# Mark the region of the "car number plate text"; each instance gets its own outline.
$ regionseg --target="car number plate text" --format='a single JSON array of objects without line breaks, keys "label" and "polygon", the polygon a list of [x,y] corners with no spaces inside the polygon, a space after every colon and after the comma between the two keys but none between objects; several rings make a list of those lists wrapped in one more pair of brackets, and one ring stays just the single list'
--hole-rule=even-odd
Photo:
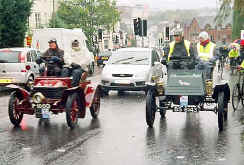
[{"label": "car number plate text", "polygon": [[115,80],[115,83],[122,84],[130,84],[130,80]]},{"label": "car number plate text", "polygon": [[51,105],[49,104],[32,104],[32,108],[36,109],[35,110],[36,116],[38,118],[50,118],[50,111]]},{"label": "car number plate text", "polygon": [[181,96],[180,99],[180,106],[184,107],[182,106],[188,106],[188,96]]},{"label": "car number plate text", "polygon": [[12,83],[12,80],[10,79],[0,79],[0,83]]}]

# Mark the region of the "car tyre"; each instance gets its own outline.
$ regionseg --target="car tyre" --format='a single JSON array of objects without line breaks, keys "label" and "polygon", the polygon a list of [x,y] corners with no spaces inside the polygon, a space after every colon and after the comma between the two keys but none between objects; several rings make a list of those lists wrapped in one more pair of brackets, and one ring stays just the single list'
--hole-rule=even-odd
[{"label": "car tyre", "polygon": [[100,102],[101,90],[98,88],[97,88],[94,95],[93,101],[91,105],[90,110],[91,116],[94,118],[92,119],[96,119],[98,116],[100,112]]},{"label": "car tyre", "polygon": [[78,99],[77,93],[72,93],[74,94],[70,94],[67,99],[65,107],[66,113],[66,120],[68,125],[71,129],[75,128],[78,122],[78,110],[79,112],[78,106],[78,102],[77,97]]},{"label": "car tyre", "polygon": [[146,98],[146,122],[149,127],[153,127],[154,122],[155,118],[156,108],[156,100],[155,95],[153,91],[154,90],[148,90],[148,92]]},{"label": "car tyre", "polygon": [[16,92],[12,92],[10,98],[8,108],[9,117],[11,122],[14,126],[19,126],[23,118],[23,113],[19,112],[18,113],[15,109],[17,103],[18,105],[19,101],[19,98],[18,100]]},{"label": "car tyre", "polygon": [[219,131],[223,131],[224,116],[224,92],[220,92],[218,95],[218,103],[217,101],[218,105],[218,123]]},{"label": "car tyre", "polygon": [[94,67],[95,69],[94,62],[92,62],[89,66],[89,73],[91,76],[94,72]]},{"label": "car tyre", "polygon": [[29,76],[29,77],[26,83],[25,89],[29,91],[33,89],[34,79],[34,77],[33,76]]}]

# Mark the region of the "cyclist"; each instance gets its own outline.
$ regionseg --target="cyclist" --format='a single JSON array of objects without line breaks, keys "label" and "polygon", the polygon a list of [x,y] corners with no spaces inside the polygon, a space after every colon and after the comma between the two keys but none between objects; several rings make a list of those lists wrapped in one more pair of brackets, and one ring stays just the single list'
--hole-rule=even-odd
[{"label": "cyclist", "polygon": [[236,66],[239,55],[239,51],[236,46],[232,46],[232,47],[228,54],[228,57],[230,61],[230,66],[233,73],[233,67],[235,67]]}]

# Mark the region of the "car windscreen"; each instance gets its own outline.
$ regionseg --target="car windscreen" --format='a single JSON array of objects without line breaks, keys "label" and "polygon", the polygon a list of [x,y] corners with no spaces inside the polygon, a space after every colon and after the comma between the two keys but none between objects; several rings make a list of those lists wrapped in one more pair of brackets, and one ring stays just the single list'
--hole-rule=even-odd
[{"label": "car windscreen", "polygon": [[124,64],[141,65],[149,65],[150,61],[150,51],[123,51],[119,52],[120,51],[113,53],[109,60],[109,64]]},{"label": "car windscreen", "polygon": [[20,52],[18,51],[0,51],[0,63],[19,63],[20,61],[19,56]]}]

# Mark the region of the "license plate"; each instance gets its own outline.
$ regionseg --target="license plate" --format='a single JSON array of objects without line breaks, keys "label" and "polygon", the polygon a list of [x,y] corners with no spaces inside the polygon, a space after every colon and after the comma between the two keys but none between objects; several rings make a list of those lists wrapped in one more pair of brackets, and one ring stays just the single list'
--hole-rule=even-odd
[{"label": "license plate", "polygon": [[188,106],[188,96],[181,96],[180,99],[180,106],[183,106],[181,107],[186,106],[184,107]]},{"label": "license plate", "polygon": [[122,84],[130,84],[130,80],[115,80],[115,83]]},{"label": "license plate", "polygon": [[35,113],[37,118],[50,118],[50,111],[51,105],[49,104],[32,104],[32,108],[33,108],[35,109]]},{"label": "license plate", "polygon": [[0,79],[0,83],[12,83],[12,79]]}]

